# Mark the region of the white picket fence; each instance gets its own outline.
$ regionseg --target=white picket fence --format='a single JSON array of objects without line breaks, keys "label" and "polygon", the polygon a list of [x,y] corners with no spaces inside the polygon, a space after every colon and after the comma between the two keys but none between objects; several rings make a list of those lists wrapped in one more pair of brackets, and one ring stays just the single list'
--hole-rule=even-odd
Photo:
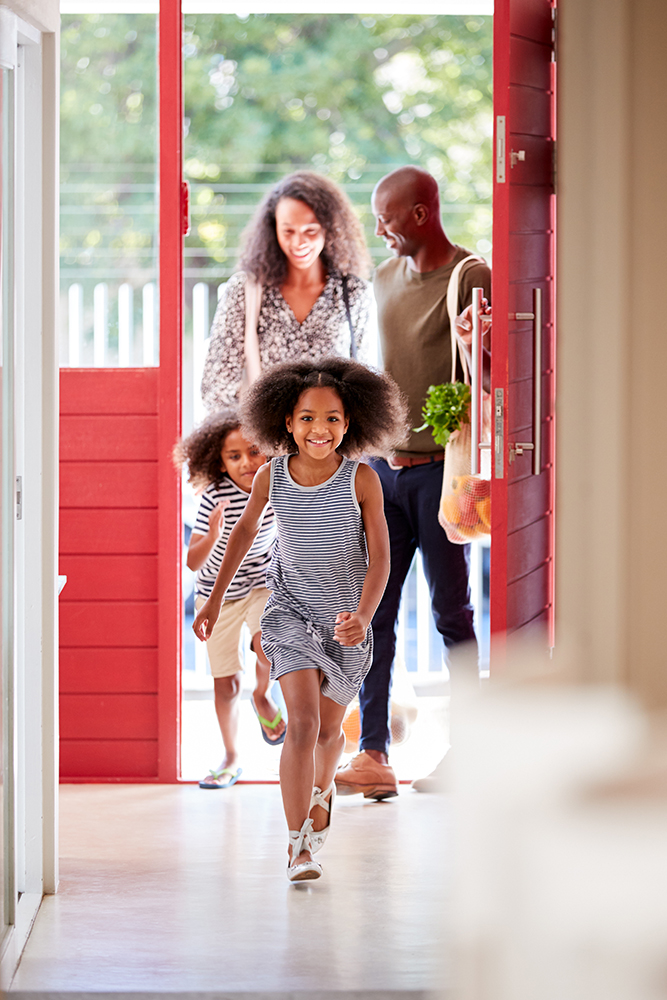
[{"label": "white picket fence", "polygon": [[[111,302],[109,286],[104,282],[93,286],[92,303],[85,303],[82,284],[71,284],[67,291],[67,314],[65,327],[67,331],[66,358],[60,363],[69,367],[101,367],[155,366],[159,359],[157,286],[152,281],[136,291],[127,282],[118,286],[115,301]],[[445,670],[442,641],[433,624],[428,587],[418,551],[404,591],[397,632],[397,651],[406,664],[411,678],[417,687],[441,681]],[[211,304],[219,301],[225,283],[197,282],[185,302],[186,339],[191,338],[191,351],[184,351],[184,403],[183,424],[185,433],[206,416],[199,389],[207,350],[211,319]],[[478,638],[482,641],[483,572],[484,548],[489,542],[471,545],[471,586]],[[184,685],[190,689],[206,688],[212,684],[207,668],[205,646],[197,641],[194,647],[194,670],[184,670]],[[197,503],[185,485],[183,510],[184,521],[192,526]],[[118,340],[115,351],[109,341],[110,314],[117,317]],[[92,309],[92,355],[89,335],[85,336],[85,319],[91,317],[85,306]],[[195,576],[184,570],[184,592],[190,593]],[[135,323],[134,295],[141,295],[139,323]],[[378,358],[377,331],[371,331],[374,361]]]},{"label": "white picket fence", "polygon": [[[137,290],[141,297],[140,320],[136,325],[135,290],[129,283],[121,283],[115,290],[115,301],[111,300],[109,284],[101,281],[92,288],[92,301],[84,301],[84,286],[79,283],[72,283],[67,290],[67,316],[63,328],[66,332],[66,340],[61,349],[61,367],[151,367],[158,364],[158,304],[157,285],[151,281]],[[110,340],[110,320],[113,315],[117,322],[117,341],[113,350]],[[92,346],[90,335],[92,324]]]}]

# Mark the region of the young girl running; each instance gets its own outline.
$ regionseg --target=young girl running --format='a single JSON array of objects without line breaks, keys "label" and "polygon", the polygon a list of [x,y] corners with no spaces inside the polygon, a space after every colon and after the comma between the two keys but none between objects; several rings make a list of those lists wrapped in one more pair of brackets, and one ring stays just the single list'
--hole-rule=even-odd
[{"label": "young girl running", "polygon": [[257,472],[249,501],[231,536],[212,592],[192,625],[200,640],[210,636],[235,573],[257,535],[267,503],[271,503],[278,523],[278,540],[267,579],[271,594],[262,618],[262,645],[271,662],[271,677],[279,678],[290,721],[280,765],[281,788],[289,835],[287,879],[294,882],[321,877],[322,869],[312,856],[322,846],[329,831],[334,794],[334,775],[344,744],[342,723],[346,707],[357,693],[373,659],[370,623],[386,584],[389,568],[389,546],[380,483],[375,471],[355,458],[365,451],[388,455],[406,434],[405,406],[396,385],[389,378],[348,359],[332,358],[279,365],[268,371],[249,389],[242,412],[244,431],[264,448],[280,455]]},{"label": "young girl running", "polygon": [[[270,509],[264,514],[255,540],[228,593],[228,602],[208,638],[207,647],[214,684],[215,707],[226,754],[219,768],[210,772],[198,785],[206,790],[228,788],[238,780],[242,770],[237,765],[237,737],[242,668],[238,653],[240,634],[245,622],[252,636],[252,646],[257,658],[255,688],[251,699],[266,742],[277,744],[284,741],[285,726],[281,713],[268,697],[269,665],[261,647],[259,620],[269,595],[266,585],[266,575],[275,542],[275,517]],[[242,434],[238,412],[228,409],[215,413],[176,447],[175,456],[178,465],[187,464],[190,481],[196,489],[205,487],[191,536],[187,558],[187,566],[196,572],[195,603],[198,609],[210,594],[232,530],[245,509],[256,473],[267,459],[260,449]]]}]

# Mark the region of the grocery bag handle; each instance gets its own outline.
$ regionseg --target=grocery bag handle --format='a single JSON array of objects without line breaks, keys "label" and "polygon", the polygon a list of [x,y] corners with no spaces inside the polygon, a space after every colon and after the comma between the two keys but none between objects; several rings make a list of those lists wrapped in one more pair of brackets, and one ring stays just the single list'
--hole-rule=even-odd
[{"label": "grocery bag handle", "polygon": [[451,382],[456,382],[456,364],[457,356],[460,357],[465,383],[470,385],[470,376],[465,355],[456,337],[455,328],[455,320],[459,313],[458,304],[460,279],[464,266],[474,262],[486,264],[484,259],[475,255],[469,255],[455,265],[450,277],[447,292],[446,302],[450,324],[452,368]]}]

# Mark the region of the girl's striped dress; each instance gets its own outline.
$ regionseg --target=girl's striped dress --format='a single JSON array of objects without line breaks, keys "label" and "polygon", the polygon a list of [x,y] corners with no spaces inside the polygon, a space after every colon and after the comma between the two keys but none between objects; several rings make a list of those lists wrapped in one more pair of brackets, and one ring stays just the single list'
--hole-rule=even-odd
[{"label": "girl's striped dress", "polygon": [[358,462],[344,458],[333,476],[320,485],[309,487],[298,485],[289,473],[289,455],[271,459],[269,502],[275,513],[278,529],[278,540],[267,576],[267,585],[272,592],[261,620],[262,646],[271,663],[271,678],[278,678],[292,671],[316,667],[323,671],[322,694],[341,705],[348,705],[356,695],[371,665],[373,642],[370,626],[363,642],[355,647],[342,647],[334,638],[335,618],[340,611],[356,611],[361,594],[368,563],[362,517],[355,491],[355,480]]}]

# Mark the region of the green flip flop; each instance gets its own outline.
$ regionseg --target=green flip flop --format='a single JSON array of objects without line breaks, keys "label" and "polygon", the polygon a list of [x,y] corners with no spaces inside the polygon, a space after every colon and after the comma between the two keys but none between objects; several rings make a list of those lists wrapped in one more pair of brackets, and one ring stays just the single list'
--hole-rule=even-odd
[{"label": "green flip flop", "polygon": [[[200,788],[205,789],[225,789],[230,787],[235,784],[242,773],[241,767],[235,769],[229,768],[223,768],[217,771],[211,769],[208,779],[203,780],[198,783]],[[224,775],[231,775],[230,780],[221,785],[220,781]]]},{"label": "green flip flop", "polygon": [[250,700],[253,709],[259,721],[262,735],[265,742],[272,746],[276,746],[282,744],[285,739],[287,729],[275,740],[270,738],[265,731],[264,726],[275,731],[282,718],[282,709],[279,709],[272,722],[259,715],[252,696]]}]

